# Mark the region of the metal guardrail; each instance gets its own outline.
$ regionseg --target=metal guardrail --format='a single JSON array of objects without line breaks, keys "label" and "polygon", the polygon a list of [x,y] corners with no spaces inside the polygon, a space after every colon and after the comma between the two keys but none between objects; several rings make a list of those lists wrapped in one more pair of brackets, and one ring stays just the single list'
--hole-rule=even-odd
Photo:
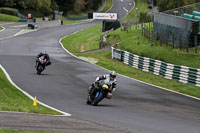
[{"label": "metal guardrail", "polygon": [[171,79],[184,83],[194,85],[200,87],[200,69],[197,69],[189,67],[176,65],[153,59],[135,55],[126,51],[121,50],[119,49],[115,49],[113,46],[112,48],[112,59],[115,59],[120,61],[132,67],[139,69],[143,71],[152,73],[159,76],[163,77],[167,79]]}]

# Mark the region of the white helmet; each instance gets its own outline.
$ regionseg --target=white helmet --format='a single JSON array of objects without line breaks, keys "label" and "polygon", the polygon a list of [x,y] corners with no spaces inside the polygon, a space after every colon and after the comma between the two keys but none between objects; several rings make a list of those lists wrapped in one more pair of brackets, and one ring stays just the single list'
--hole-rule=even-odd
[{"label": "white helmet", "polygon": [[110,79],[113,80],[115,79],[117,74],[115,73],[117,72],[113,71],[110,73]]},{"label": "white helmet", "polygon": [[43,50],[42,52],[43,56],[45,54],[47,54],[46,50]]}]

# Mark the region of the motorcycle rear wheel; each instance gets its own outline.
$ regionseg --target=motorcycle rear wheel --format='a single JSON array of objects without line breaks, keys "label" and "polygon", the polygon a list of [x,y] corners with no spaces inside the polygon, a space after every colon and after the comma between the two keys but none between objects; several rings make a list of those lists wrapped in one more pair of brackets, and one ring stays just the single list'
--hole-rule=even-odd
[{"label": "motorcycle rear wheel", "polygon": [[86,103],[90,105],[91,103],[91,101],[88,95],[87,102]]}]

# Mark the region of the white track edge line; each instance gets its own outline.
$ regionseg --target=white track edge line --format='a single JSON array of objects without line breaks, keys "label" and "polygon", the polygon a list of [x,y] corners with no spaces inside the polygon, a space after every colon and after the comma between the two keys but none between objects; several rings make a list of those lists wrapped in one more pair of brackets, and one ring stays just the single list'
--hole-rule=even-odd
[{"label": "white track edge line", "polygon": [[[34,100],[34,97],[33,97],[29,94],[20,88],[14,83],[9,75],[3,66],[0,64],[0,67],[3,71],[10,83],[20,91],[32,100]],[[41,102],[37,100],[37,101],[39,104],[51,109],[58,112],[64,114],[62,115],[48,115],[51,116],[71,116],[71,114],[64,112],[55,108]]]},{"label": "white track edge line", "polygon": [[7,25],[15,23],[16,22],[12,22],[8,23],[0,23],[0,25]]},{"label": "white track edge line", "polygon": [[[171,90],[166,88],[155,85],[148,83],[147,83],[143,81],[138,80],[124,75],[117,73],[120,75],[127,78],[137,81],[141,83],[143,83],[154,87],[159,88],[166,91],[174,93],[187,97],[197,100],[199,100],[200,102],[200,98],[199,98],[185,94]],[[69,54],[72,56],[81,60],[89,63],[99,67],[105,70],[110,71],[110,70],[97,65],[84,60],[73,54],[66,49],[64,47],[61,41],[63,39],[69,36],[77,33],[78,32],[80,31],[75,31],[77,32],[75,32],[71,34],[66,36],[59,39],[59,43],[64,50]],[[85,29],[87,29],[85,28],[80,30],[81,31]]]}]

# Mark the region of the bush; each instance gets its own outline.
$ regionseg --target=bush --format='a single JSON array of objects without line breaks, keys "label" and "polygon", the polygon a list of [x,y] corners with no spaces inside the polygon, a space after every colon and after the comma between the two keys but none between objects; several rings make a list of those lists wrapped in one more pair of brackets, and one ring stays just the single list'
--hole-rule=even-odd
[{"label": "bush", "polygon": [[11,8],[4,7],[0,8],[0,13],[6,14],[10,15],[17,16],[18,12],[18,10],[14,8]]},{"label": "bush", "polygon": [[148,15],[147,12],[141,12],[140,15],[140,22],[151,22],[151,16]]}]

